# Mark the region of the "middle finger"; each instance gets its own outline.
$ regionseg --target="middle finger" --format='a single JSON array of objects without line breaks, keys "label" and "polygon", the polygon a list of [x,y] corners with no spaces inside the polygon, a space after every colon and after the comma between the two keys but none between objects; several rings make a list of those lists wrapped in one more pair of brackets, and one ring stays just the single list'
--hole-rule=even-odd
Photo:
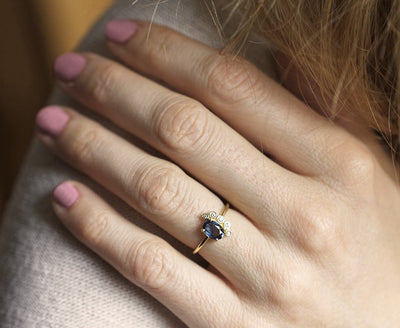
[{"label": "middle finger", "polygon": [[[260,219],[282,217],[282,208],[294,199],[289,195],[295,195],[303,190],[296,190],[296,186],[303,186],[304,178],[278,165],[263,154],[248,141],[197,101],[170,90],[112,61],[93,54],[67,54],[58,58],[55,64],[55,75],[59,78],[62,89],[89,107],[105,116],[124,129],[141,138],[166,155],[236,207],[252,219],[260,222]],[[290,184],[290,193],[286,189],[284,198],[277,191]],[[268,205],[264,202],[268,198]]]}]

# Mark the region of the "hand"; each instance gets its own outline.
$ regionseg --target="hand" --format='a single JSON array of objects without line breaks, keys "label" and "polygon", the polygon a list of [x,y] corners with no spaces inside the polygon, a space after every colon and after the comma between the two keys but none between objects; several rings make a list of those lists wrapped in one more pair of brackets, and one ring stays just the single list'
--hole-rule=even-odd
[{"label": "hand", "polygon": [[[56,188],[54,194],[54,211],[75,236],[110,263],[128,279],[158,299],[190,327],[397,327],[400,319],[400,194],[391,172],[380,163],[390,163],[389,157],[378,161],[375,143],[369,138],[361,139],[312,110],[288,91],[241,58],[220,55],[217,51],[166,28],[153,24],[148,38],[148,24],[143,22],[113,21],[107,27],[108,45],[116,57],[134,70],[93,54],[69,54],[61,56],[55,63],[55,73],[63,90],[73,97],[166,155],[169,161],[151,155],[70,108],[47,107],[38,114],[37,121],[41,141],[61,157],[113,192],[142,214],[191,248],[195,248],[205,235],[199,231],[204,221],[200,215],[211,210],[218,212],[225,206],[218,194],[232,205],[225,216],[232,224],[232,235],[217,242],[210,240],[198,253],[211,264],[209,269],[203,268],[182,255],[162,239],[130,223],[93,192],[79,182],[65,182]],[[149,77],[165,82],[169,88],[152,81]]]}]

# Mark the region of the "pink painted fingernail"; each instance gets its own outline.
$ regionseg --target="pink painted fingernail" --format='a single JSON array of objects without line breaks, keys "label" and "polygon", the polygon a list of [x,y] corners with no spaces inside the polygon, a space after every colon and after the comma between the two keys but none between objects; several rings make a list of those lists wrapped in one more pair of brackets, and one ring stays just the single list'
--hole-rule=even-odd
[{"label": "pink painted fingernail", "polygon": [[56,106],[47,106],[40,110],[36,117],[36,124],[40,130],[49,135],[53,137],[57,137],[63,130],[69,121],[69,117],[60,107]]},{"label": "pink painted fingernail", "polygon": [[57,78],[65,82],[70,82],[76,79],[82,72],[86,65],[87,61],[84,57],[78,54],[74,53],[67,53],[60,56],[55,60],[53,68],[56,78]]},{"label": "pink painted fingernail", "polygon": [[76,188],[69,182],[64,182],[56,187],[53,192],[53,196],[56,202],[60,205],[66,208],[69,208],[73,206],[77,200],[79,196],[79,194]]},{"label": "pink painted fingernail", "polygon": [[134,35],[137,30],[138,24],[130,20],[124,19],[116,19],[109,22],[106,27],[105,34],[108,40],[117,43],[125,43]]}]

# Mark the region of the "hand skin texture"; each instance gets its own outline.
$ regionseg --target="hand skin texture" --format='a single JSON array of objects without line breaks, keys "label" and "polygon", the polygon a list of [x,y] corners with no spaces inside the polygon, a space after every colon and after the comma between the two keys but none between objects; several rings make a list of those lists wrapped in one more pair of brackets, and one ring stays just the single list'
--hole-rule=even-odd
[{"label": "hand skin texture", "polygon": [[142,214],[190,247],[195,248],[204,236],[200,231],[203,221],[201,215],[209,210],[221,211],[224,205],[221,196],[232,205],[225,217],[232,223],[232,235],[217,242],[210,240],[198,253],[211,264],[208,269],[195,264],[160,238],[141,229],[122,217],[101,198],[79,182],[67,181],[54,190],[54,211],[76,237],[116,268],[121,274],[156,298],[190,327],[400,327],[400,194],[389,156],[378,144],[372,132],[354,122],[331,122],[244,59],[221,54],[216,50],[164,27],[153,24],[149,35],[149,23],[123,20],[109,22],[106,32],[108,46],[121,64],[91,53],[63,55],[56,60],[54,67],[58,83],[67,94],[166,155],[167,160],[152,156],[71,108],[53,106],[42,109],[37,116],[38,133],[42,142],[63,159],[113,192]]}]

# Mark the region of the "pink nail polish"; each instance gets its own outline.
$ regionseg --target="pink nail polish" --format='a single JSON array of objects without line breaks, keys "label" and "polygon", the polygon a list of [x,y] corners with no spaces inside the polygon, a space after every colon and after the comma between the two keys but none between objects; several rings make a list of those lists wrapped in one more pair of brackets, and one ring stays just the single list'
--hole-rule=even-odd
[{"label": "pink nail polish", "polygon": [[84,57],[78,54],[74,53],[67,53],[60,56],[55,60],[53,68],[56,78],[57,78],[65,82],[70,82],[76,79],[82,72],[86,65],[87,61]]},{"label": "pink nail polish", "polygon": [[130,20],[124,19],[116,19],[111,21],[107,23],[105,34],[108,40],[117,43],[125,43],[134,35],[137,30],[138,25],[134,22]]},{"label": "pink nail polish", "polygon": [[64,182],[56,187],[53,192],[53,196],[56,202],[60,205],[66,208],[68,208],[72,207],[77,200],[79,196],[79,194],[76,188],[69,182]]},{"label": "pink nail polish", "polygon": [[36,117],[36,124],[40,130],[49,135],[53,137],[57,137],[63,130],[67,124],[69,120],[69,116],[59,107],[55,106],[47,106],[40,110]]}]

